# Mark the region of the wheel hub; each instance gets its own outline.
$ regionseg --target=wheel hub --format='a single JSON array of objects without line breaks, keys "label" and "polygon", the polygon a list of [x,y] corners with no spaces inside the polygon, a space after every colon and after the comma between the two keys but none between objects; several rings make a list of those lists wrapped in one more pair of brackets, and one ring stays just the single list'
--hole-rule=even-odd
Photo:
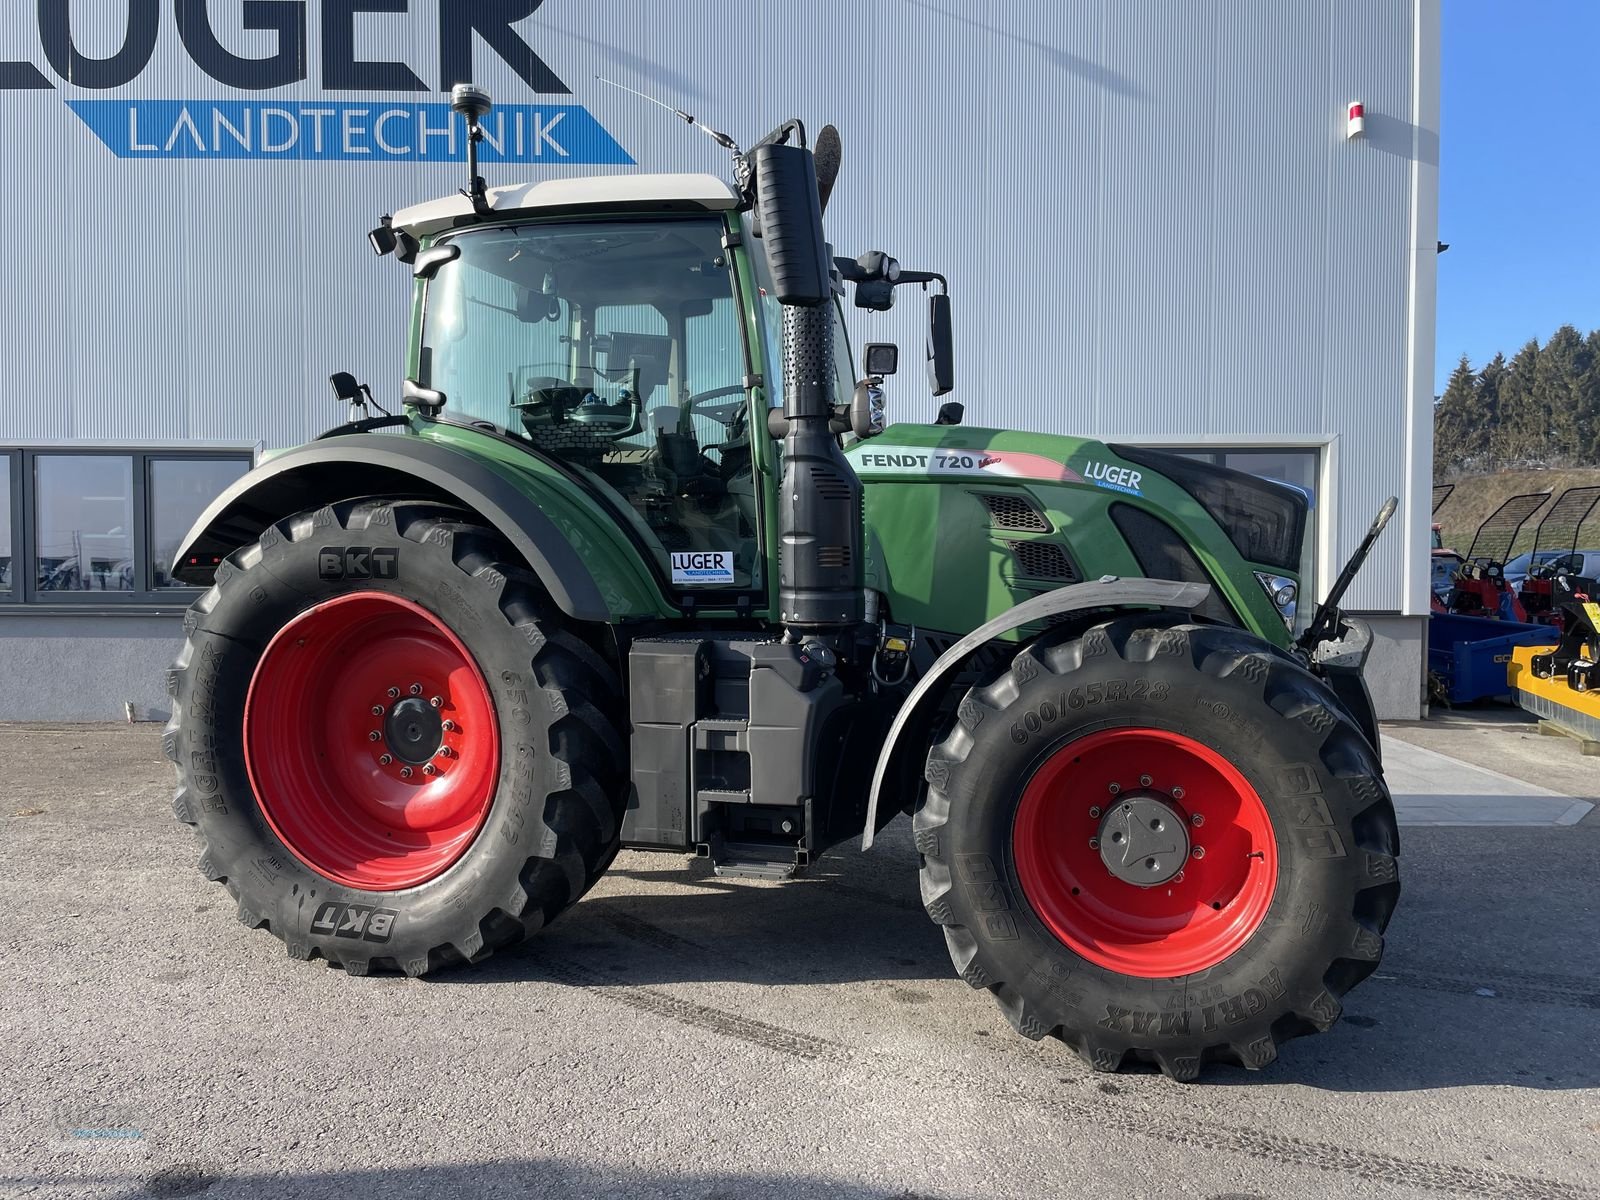
[{"label": "wheel hub", "polygon": [[1185,820],[1159,793],[1135,792],[1122,797],[1108,809],[1102,820],[1098,836],[1100,857],[1112,875],[1125,882],[1143,887],[1157,886],[1171,880],[1182,870],[1191,850]]},{"label": "wheel hub", "polygon": [[400,761],[413,765],[422,765],[431,761],[438,752],[442,743],[443,719],[438,711],[420,697],[408,697],[395,704],[384,720],[384,738],[390,752]]}]

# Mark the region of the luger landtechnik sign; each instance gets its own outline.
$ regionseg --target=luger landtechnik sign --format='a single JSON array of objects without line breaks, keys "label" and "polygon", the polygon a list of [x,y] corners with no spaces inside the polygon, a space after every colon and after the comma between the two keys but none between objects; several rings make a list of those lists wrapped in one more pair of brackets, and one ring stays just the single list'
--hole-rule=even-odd
[{"label": "luger landtechnik sign", "polygon": [[[118,158],[230,160],[259,159],[449,162],[465,159],[465,133],[447,103],[426,101],[236,99],[220,100],[73,98],[66,103]],[[545,0],[438,0],[438,89],[431,88],[408,63],[359,58],[355,28],[360,14],[406,14],[413,0],[253,0],[242,3],[242,28],[273,34],[276,52],[264,57],[243,57],[224,47],[212,25],[205,0],[174,0],[170,7],[183,48],[196,67],[215,82],[240,91],[265,93],[307,80],[309,12],[320,9],[322,92],[427,94],[473,79],[474,38],[493,49],[535,94],[567,97],[571,90],[513,28],[540,8]],[[38,39],[44,61],[59,80],[78,90],[110,92],[133,84],[151,63],[161,29],[165,0],[131,0],[94,6],[96,18],[105,21],[107,8],[127,17],[122,47],[107,57],[85,56],[72,34],[72,8],[65,0],[38,0]],[[550,164],[628,164],[634,161],[582,105],[561,102],[499,105],[485,121],[482,160]],[[0,90],[53,90],[57,85],[35,62],[0,62]]]}]

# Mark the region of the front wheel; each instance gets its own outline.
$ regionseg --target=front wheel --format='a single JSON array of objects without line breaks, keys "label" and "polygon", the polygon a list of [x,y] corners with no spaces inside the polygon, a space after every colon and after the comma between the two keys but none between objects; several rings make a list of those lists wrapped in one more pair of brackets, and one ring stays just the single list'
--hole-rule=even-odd
[{"label": "front wheel", "polygon": [[1243,631],[1141,614],[1099,625],[1078,638],[1025,648],[998,677],[966,695],[949,736],[928,756],[928,795],[915,820],[924,904],[944,930],[955,967],[970,984],[992,991],[1012,1024],[1027,1037],[1059,1036],[1099,1070],[1116,1070],[1128,1059],[1153,1062],[1174,1079],[1193,1079],[1210,1059],[1259,1068],[1273,1060],[1283,1039],[1328,1029],[1342,1012],[1339,997],[1375,969],[1398,892],[1396,825],[1376,753],[1331,693],[1292,659]]}]

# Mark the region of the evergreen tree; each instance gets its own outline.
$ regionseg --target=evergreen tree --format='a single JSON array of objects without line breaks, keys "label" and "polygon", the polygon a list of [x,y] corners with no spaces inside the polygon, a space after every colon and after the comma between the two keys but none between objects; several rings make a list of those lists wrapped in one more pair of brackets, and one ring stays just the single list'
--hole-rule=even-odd
[{"label": "evergreen tree", "polygon": [[1463,468],[1472,458],[1482,454],[1486,429],[1482,422],[1475,420],[1476,398],[1475,377],[1467,355],[1463,352],[1435,409],[1435,470],[1454,472]]},{"label": "evergreen tree", "polygon": [[1494,437],[1502,419],[1500,389],[1509,371],[1503,354],[1497,353],[1478,375],[1475,384],[1475,418],[1479,423],[1478,444],[1481,448],[1474,470],[1494,470],[1500,465],[1495,458]]},{"label": "evergreen tree", "polygon": [[1584,428],[1580,407],[1579,382],[1589,371],[1588,351],[1581,334],[1571,324],[1560,326],[1539,352],[1532,387],[1532,401],[1537,411],[1543,413],[1547,432],[1547,445],[1542,458],[1551,465],[1564,465],[1579,459],[1587,448],[1588,429]]},{"label": "evergreen tree", "polygon": [[1588,366],[1576,380],[1575,423],[1577,427],[1577,454],[1582,465],[1600,466],[1600,328],[1591,332],[1585,340],[1584,351]]},{"label": "evergreen tree", "polygon": [[1534,393],[1534,382],[1540,350],[1537,339],[1531,339],[1511,360],[1499,390],[1501,419],[1491,442],[1494,448],[1493,456],[1500,467],[1518,467],[1542,461],[1548,452],[1549,432],[1548,411],[1539,405]]},{"label": "evergreen tree", "polygon": [[1571,324],[1560,327],[1542,348],[1537,339],[1528,341],[1509,362],[1499,353],[1476,375],[1466,354],[1458,361],[1443,395],[1434,398],[1435,476],[1441,478],[1460,473],[1522,468],[1532,465],[1600,467],[1600,328],[1585,336]]}]

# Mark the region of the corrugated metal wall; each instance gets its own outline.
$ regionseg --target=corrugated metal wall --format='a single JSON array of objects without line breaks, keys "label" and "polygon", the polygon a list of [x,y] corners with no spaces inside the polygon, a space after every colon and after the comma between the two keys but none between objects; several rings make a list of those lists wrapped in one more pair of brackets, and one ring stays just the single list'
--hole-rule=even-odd
[{"label": "corrugated metal wall", "polygon": [[[1337,6],[1262,0],[811,1],[640,5],[627,0],[550,0],[516,28],[643,169],[726,169],[710,140],[592,77],[599,72],[658,95],[749,141],[789,114],[842,126],[847,159],[829,222],[839,253],[879,248],[949,275],[956,303],[960,389],[971,422],[1154,440],[1332,440],[1336,513],[1325,548],[1346,553],[1383,495],[1406,496],[1405,530],[1388,536],[1352,600],[1361,608],[1422,613],[1428,468],[1437,128],[1437,0],[1356,0]],[[18,12],[0,31],[0,61],[31,61],[59,85],[52,91],[0,91],[0,222],[8,232],[8,284],[0,317],[7,366],[0,441],[212,438],[287,446],[309,437],[340,415],[323,381],[333,369],[352,369],[388,400],[397,395],[409,279],[365,249],[364,234],[380,213],[460,186],[459,167],[377,162],[117,160],[63,103],[99,95],[57,81],[41,52],[32,6],[12,0]],[[411,0],[411,15],[358,18],[357,57],[401,60],[438,86],[437,0]],[[116,98],[261,99],[220,86],[188,60],[167,7],[151,65]],[[80,51],[102,57],[121,46],[126,5],[72,6]],[[856,334],[921,346],[920,305],[907,296],[894,314],[856,319]],[[275,35],[241,29],[240,5],[211,4],[217,37],[238,55],[271,54]],[[274,100],[366,100],[370,96],[322,91],[318,20],[312,15],[307,83],[269,93]],[[486,45],[477,45],[477,80],[511,103],[536,99]],[[916,371],[893,383],[895,414],[920,420],[934,407]],[[612,167],[490,168],[491,182]],[[1365,101],[1367,138],[1344,140],[1344,104]]]}]

